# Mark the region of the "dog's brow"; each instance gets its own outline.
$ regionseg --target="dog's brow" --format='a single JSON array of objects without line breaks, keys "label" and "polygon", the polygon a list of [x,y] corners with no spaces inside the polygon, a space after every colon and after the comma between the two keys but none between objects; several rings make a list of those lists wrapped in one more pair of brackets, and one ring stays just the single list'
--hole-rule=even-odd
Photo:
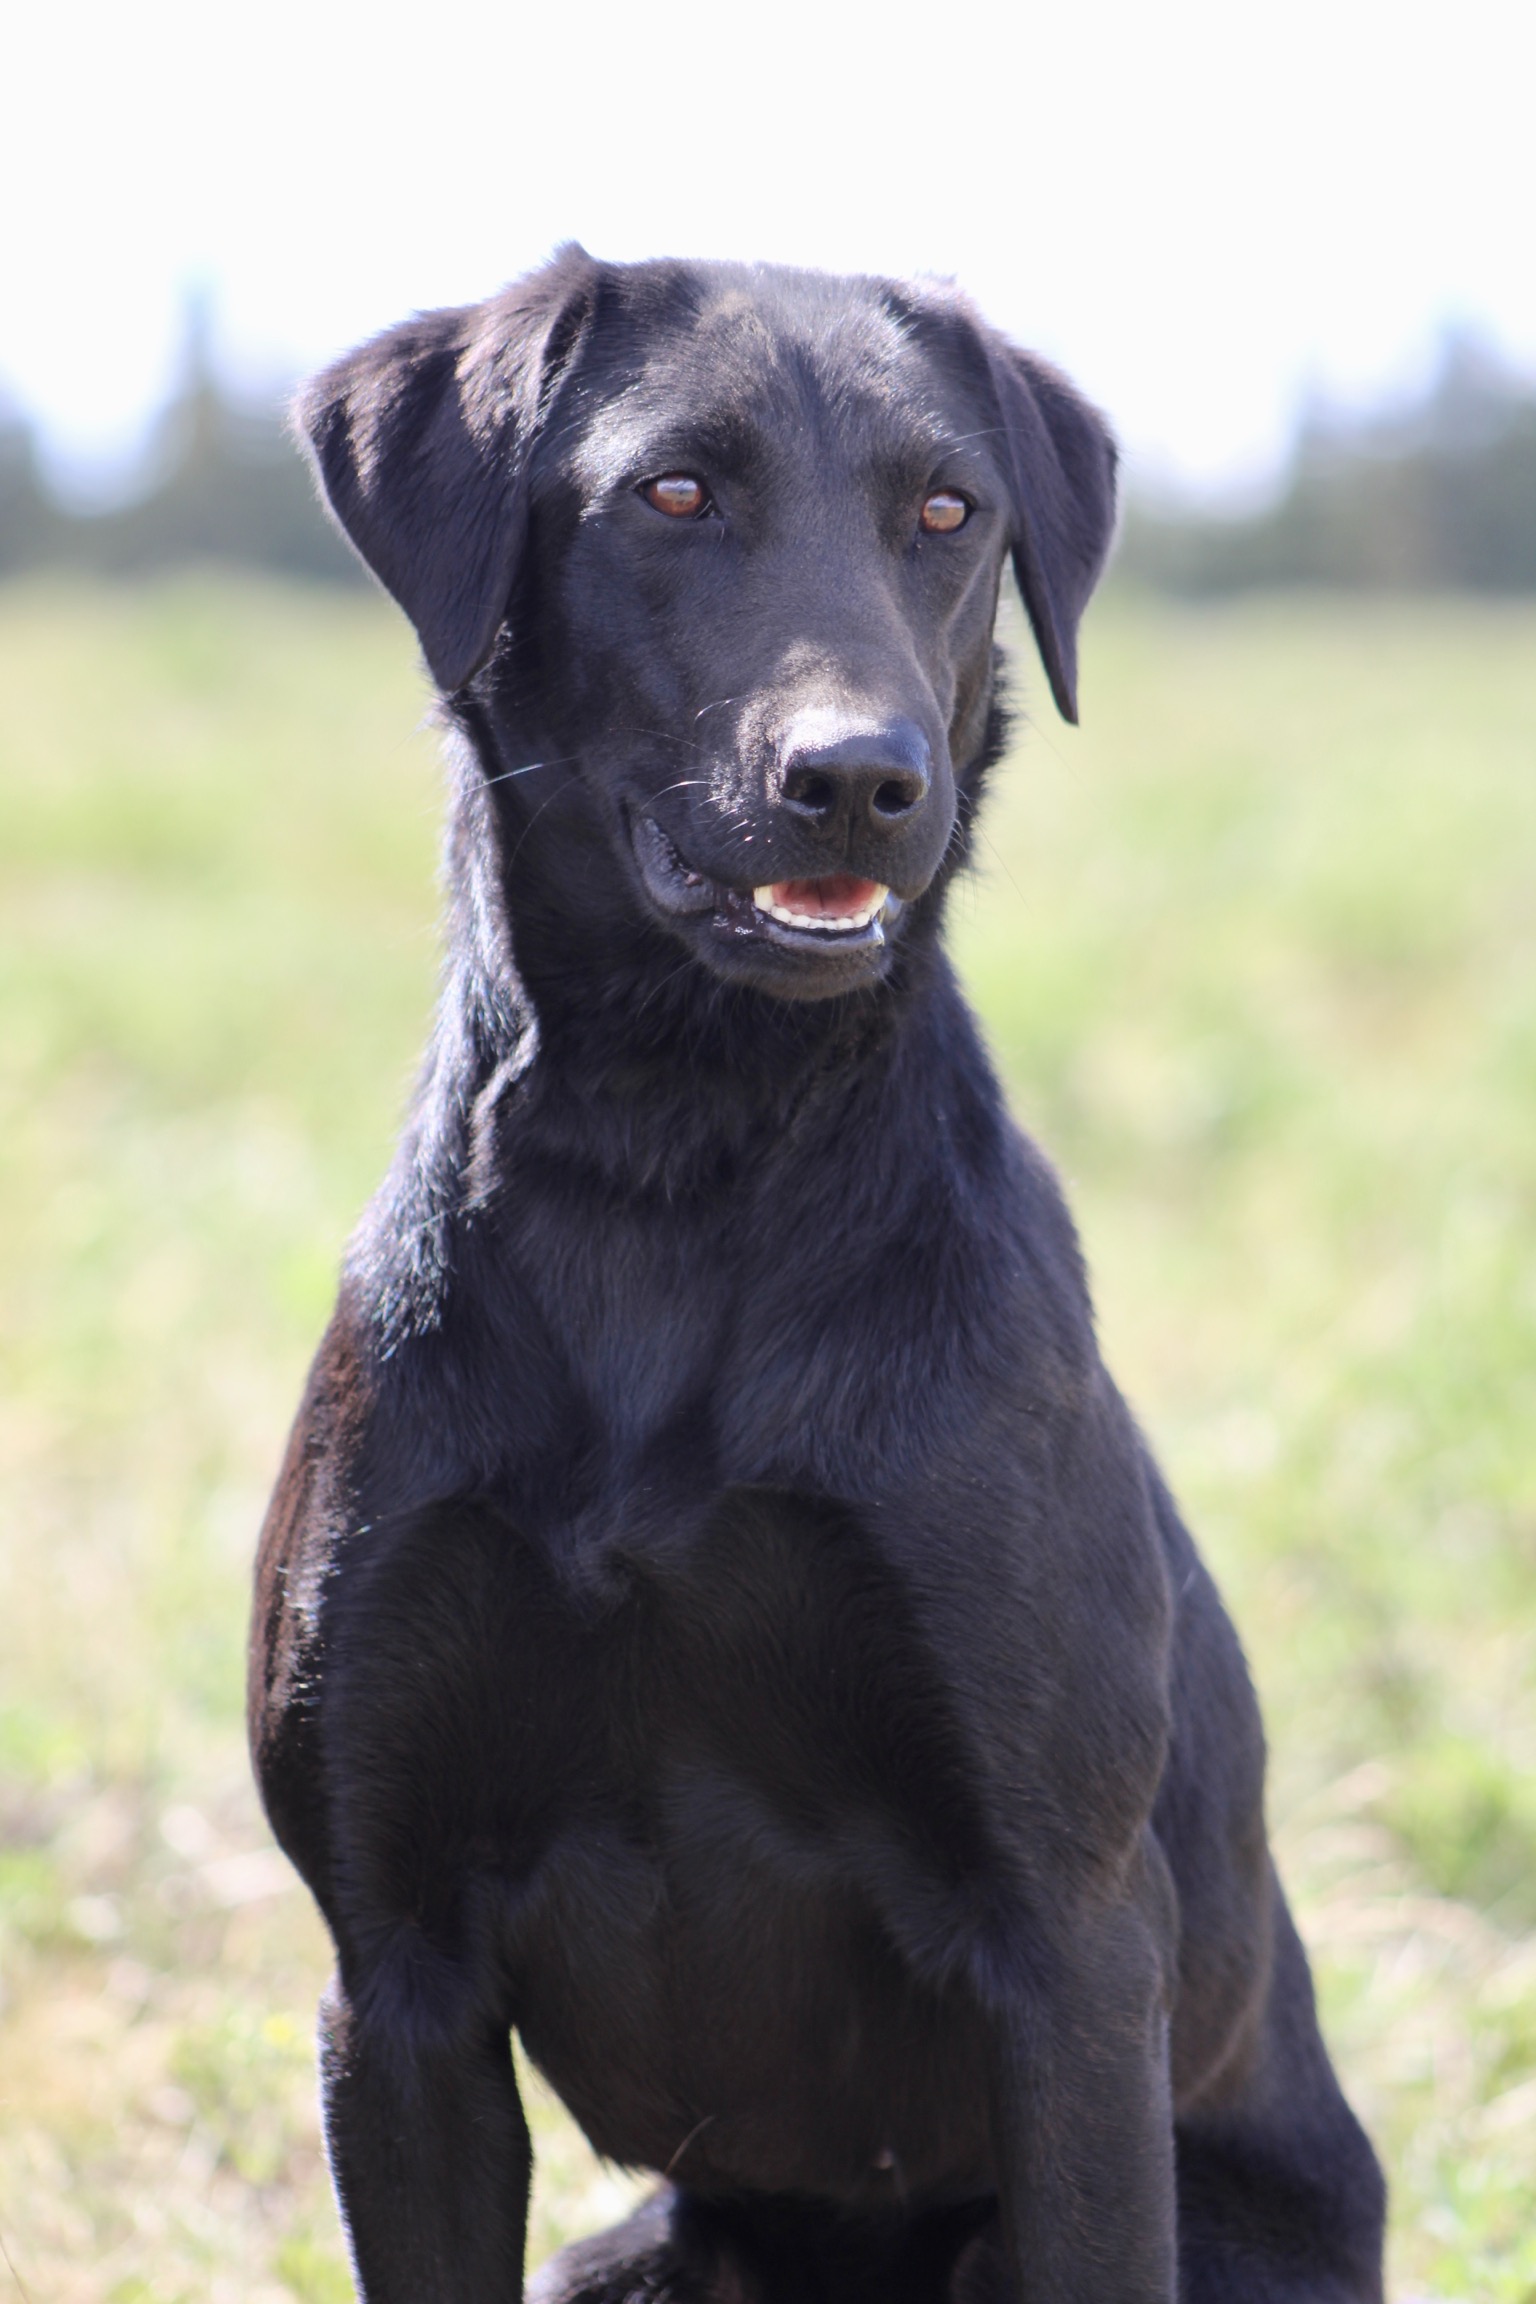
[{"label": "dog's brow", "polygon": [[765,433],[744,410],[705,406],[696,411],[669,409],[653,413],[642,405],[626,407],[621,404],[608,421],[590,431],[578,457],[586,478],[598,486],[613,486],[636,474],[653,473],[672,466],[688,469],[700,464],[724,477],[740,477],[764,451]]},{"label": "dog's brow", "polygon": [[1002,426],[990,426],[959,434],[946,434],[935,439],[935,452],[940,455],[961,452],[975,443],[993,440],[1002,436]]}]

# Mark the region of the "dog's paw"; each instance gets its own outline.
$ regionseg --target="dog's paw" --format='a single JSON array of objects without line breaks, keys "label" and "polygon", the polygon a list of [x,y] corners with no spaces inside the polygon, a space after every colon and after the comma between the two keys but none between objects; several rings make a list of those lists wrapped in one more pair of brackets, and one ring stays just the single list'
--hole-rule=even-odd
[{"label": "dog's paw", "polygon": [[525,2304],[754,2304],[739,2271],[729,2261],[684,2239],[676,2195],[666,2187],[649,2197],[626,2220],[594,2236],[568,2245],[551,2258],[527,2284]]}]

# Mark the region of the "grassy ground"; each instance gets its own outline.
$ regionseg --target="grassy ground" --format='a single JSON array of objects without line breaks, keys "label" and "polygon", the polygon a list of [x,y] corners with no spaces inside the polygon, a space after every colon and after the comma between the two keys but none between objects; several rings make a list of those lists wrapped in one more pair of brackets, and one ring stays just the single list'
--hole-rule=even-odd
[{"label": "grassy ground", "polygon": [[[1199,613],[1110,599],[1091,626],[1082,736],[1042,720],[998,782],[980,877],[958,906],[958,944],[1021,1112],[1066,1170],[1086,1232],[1109,1350],[1199,1527],[1250,1644],[1276,1747],[1273,1812],[1343,2068],[1394,2173],[1394,2294],[1524,2304],[1536,2297],[1536,614],[1536,610],[1261,602]],[[207,580],[139,595],[14,589],[0,600],[0,2238],[33,2304],[338,2302],[349,2292],[314,2132],[308,2032],[325,1949],[306,1902],[268,1846],[243,1774],[238,1694],[247,1563],[257,1519],[344,1234],[384,1160],[432,993],[436,782],[408,640],[382,606]],[[622,2193],[544,2103],[535,2249],[608,2215]]]}]

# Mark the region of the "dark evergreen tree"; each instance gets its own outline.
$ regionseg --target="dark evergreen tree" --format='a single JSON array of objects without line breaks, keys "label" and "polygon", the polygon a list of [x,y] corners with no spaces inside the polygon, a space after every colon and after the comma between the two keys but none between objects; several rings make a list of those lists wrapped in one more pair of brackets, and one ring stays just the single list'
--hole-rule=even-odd
[{"label": "dark evergreen tree", "polygon": [[1247,518],[1176,518],[1133,507],[1122,541],[1121,569],[1161,588],[1196,594],[1269,586],[1306,584],[1375,589],[1522,592],[1536,590],[1536,394],[1472,336],[1448,333],[1431,388],[1419,401],[1397,411],[1347,420],[1316,411],[1300,427],[1283,491],[1271,508]]},{"label": "dark evergreen tree", "polygon": [[208,561],[260,567],[281,573],[341,581],[361,581],[361,570],[317,505],[309,475],[275,405],[239,400],[222,385],[212,359],[210,316],[204,298],[189,302],[181,380],[158,424],[146,462],[145,485],[128,503],[109,511],[76,514],[60,506],[43,487],[31,433],[18,418],[0,419],[0,573],[50,566],[121,575]]}]

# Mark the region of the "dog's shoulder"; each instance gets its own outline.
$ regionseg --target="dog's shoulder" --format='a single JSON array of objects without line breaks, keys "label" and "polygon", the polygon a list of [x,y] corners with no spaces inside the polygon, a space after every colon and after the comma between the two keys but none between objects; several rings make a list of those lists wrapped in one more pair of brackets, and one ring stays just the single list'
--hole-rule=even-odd
[{"label": "dog's shoulder", "polygon": [[270,1820],[279,1839],[321,1893],[326,1870],[319,1822],[318,1703],[323,1664],[322,1617],[325,1588],[352,1517],[352,1469],[370,1415],[371,1391],[362,1321],[344,1290],[312,1366],[263,1527],[258,1553],[248,1666],[248,1723],[252,1753]]}]

